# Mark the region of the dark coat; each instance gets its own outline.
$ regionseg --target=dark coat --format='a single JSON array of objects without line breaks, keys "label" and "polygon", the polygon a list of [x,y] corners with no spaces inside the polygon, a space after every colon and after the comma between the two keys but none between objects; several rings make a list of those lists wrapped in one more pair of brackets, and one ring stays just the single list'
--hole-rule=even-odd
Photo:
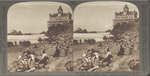
[{"label": "dark coat", "polygon": [[53,57],[59,57],[60,55],[60,50],[58,49],[56,49],[55,54],[54,52]]},{"label": "dark coat", "polygon": [[118,52],[117,56],[121,56],[124,55],[124,51],[125,52],[123,47],[121,47],[119,52]]}]

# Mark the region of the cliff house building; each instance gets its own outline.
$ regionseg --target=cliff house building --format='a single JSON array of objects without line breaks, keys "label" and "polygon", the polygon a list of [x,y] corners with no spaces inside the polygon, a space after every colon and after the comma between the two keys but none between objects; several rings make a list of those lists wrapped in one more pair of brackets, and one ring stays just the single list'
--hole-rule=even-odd
[{"label": "cliff house building", "polygon": [[138,20],[137,15],[137,11],[133,10],[135,11],[130,11],[128,6],[126,4],[123,8],[123,11],[119,12],[115,12],[115,18],[113,20],[113,24],[114,26],[119,23],[122,23],[120,24],[125,23],[133,22]]},{"label": "cliff house building", "polygon": [[49,16],[49,21],[47,22],[48,24],[48,28],[53,25],[62,24],[66,24],[72,22],[72,14],[70,12],[66,13],[64,13],[62,7],[60,6],[59,5],[58,12],[53,14],[50,13]]}]

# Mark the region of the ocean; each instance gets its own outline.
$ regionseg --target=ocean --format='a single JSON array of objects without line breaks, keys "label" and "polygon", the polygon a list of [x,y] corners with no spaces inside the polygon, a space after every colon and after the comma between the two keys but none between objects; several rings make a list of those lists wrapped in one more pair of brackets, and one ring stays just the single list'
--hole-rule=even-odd
[{"label": "ocean", "polygon": [[[38,40],[39,37],[43,39],[44,38],[49,38],[47,37],[43,34],[37,34],[35,35],[8,35],[7,37],[7,41],[10,42],[15,42],[16,41],[18,45],[19,41],[29,40],[27,41],[30,41],[32,43],[39,43]],[[103,38],[105,36],[109,37],[114,36],[108,33],[73,33],[73,37],[75,40],[79,40],[82,39],[80,40],[89,39],[94,39],[98,42],[99,41],[104,41]]]},{"label": "ocean", "polygon": [[109,33],[75,33],[74,32],[73,37],[75,40],[80,40],[80,38],[83,42],[84,39],[95,39],[97,41],[95,42],[104,41],[103,38],[104,36],[108,37],[112,37],[113,35]]},{"label": "ocean", "polygon": [[47,37],[43,34],[36,34],[34,35],[8,35],[7,37],[7,41],[10,42],[15,42],[15,40],[18,44],[20,40],[21,41],[27,40],[31,42],[32,43],[39,43],[38,40],[39,37],[43,39],[44,38],[49,38]]}]

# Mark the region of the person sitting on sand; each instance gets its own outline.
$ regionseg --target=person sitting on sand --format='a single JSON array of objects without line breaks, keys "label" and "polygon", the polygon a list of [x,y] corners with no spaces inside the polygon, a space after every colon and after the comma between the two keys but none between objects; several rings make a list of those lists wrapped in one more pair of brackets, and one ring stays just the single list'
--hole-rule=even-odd
[{"label": "person sitting on sand", "polygon": [[22,59],[22,55],[23,54],[19,53],[17,59]]},{"label": "person sitting on sand", "polygon": [[94,52],[95,58],[94,56],[94,61],[95,59],[99,60],[99,56],[98,52]]},{"label": "person sitting on sand", "polygon": [[60,55],[60,51],[56,45],[56,50],[53,56],[54,57],[59,57]]},{"label": "person sitting on sand", "polygon": [[87,52],[83,51],[83,55],[81,56],[86,57],[86,53]]},{"label": "person sitting on sand", "polygon": [[34,52],[27,51],[28,61],[29,68],[31,68],[26,72],[30,72],[35,70],[36,69],[35,64],[37,60],[35,57]]},{"label": "person sitting on sand", "polygon": [[90,49],[88,50],[87,51],[86,57],[87,56],[88,57],[92,57],[93,56],[92,51],[94,50]]},{"label": "person sitting on sand", "polygon": [[[91,61],[88,59],[91,57],[87,56],[87,54],[84,50],[83,52],[83,56],[82,54],[83,57],[86,61],[87,62]],[[87,50],[87,52],[88,52],[88,51]]]},{"label": "person sitting on sand", "polygon": [[124,47],[123,49],[122,45],[120,45],[120,50],[117,54],[117,56],[123,56],[125,51],[124,52]]},{"label": "person sitting on sand", "polygon": [[46,65],[47,65],[47,60],[49,59],[44,49],[43,52],[42,58],[39,63],[40,64],[44,64],[43,67]]},{"label": "person sitting on sand", "polygon": [[93,49],[91,49],[90,56],[92,59],[92,61],[96,61],[94,60],[97,59],[99,60],[99,55],[97,51]]},{"label": "person sitting on sand", "polygon": [[27,51],[24,51],[22,54],[22,58],[25,59],[27,59]]},{"label": "person sitting on sand", "polygon": [[42,59],[45,59],[43,58],[48,57],[44,49],[43,52]]},{"label": "person sitting on sand", "polygon": [[108,47],[106,57],[103,61],[104,62],[102,63],[107,62],[106,66],[110,66],[109,65],[113,60],[113,56],[112,56],[110,51]]},{"label": "person sitting on sand", "polygon": [[25,59],[21,59],[19,62],[18,66],[19,66],[17,71],[20,72],[18,71],[22,72],[26,72],[25,71],[30,69],[32,67],[27,63],[29,62]]},{"label": "person sitting on sand", "polygon": [[93,66],[96,67],[98,64],[99,60],[99,56],[98,52],[93,49],[91,50],[92,52],[92,58],[91,56],[92,60],[93,61],[91,61]]},{"label": "person sitting on sand", "polygon": [[83,51],[83,55],[82,55],[87,62],[91,61],[91,50],[86,50],[88,51]]},{"label": "person sitting on sand", "polygon": [[[33,63],[34,58],[31,53],[31,52],[27,50],[28,51],[23,52],[23,54],[20,53],[18,57],[17,64],[18,62],[17,69],[16,71],[19,72],[23,72],[32,68],[33,68],[33,65],[34,61]],[[33,59],[33,60],[32,61],[32,59]]]},{"label": "person sitting on sand", "polygon": [[106,58],[110,55],[111,55],[111,53],[108,47],[107,49]]},{"label": "person sitting on sand", "polygon": [[29,60],[35,62],[35,56],[29,51],[27,51],[27,54],[29,58]]}]

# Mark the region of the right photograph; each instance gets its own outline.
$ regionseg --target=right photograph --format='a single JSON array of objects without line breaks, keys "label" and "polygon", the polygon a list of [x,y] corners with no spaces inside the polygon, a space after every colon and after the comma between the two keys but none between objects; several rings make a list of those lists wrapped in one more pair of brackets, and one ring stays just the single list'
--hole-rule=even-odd
[{"label": "right photograph", "polygon": [[76,7],[74,12],[73,41],[73,46],[74,66],[74,71],[79,71],[79,72],[83,71],[87,72],[94,71],[138,71],[140,66],[139,57],[139,12],[137,7],[133,4],[128,2],[114,1],[98,1],[94,2],[88,2],[80,4]]}]

